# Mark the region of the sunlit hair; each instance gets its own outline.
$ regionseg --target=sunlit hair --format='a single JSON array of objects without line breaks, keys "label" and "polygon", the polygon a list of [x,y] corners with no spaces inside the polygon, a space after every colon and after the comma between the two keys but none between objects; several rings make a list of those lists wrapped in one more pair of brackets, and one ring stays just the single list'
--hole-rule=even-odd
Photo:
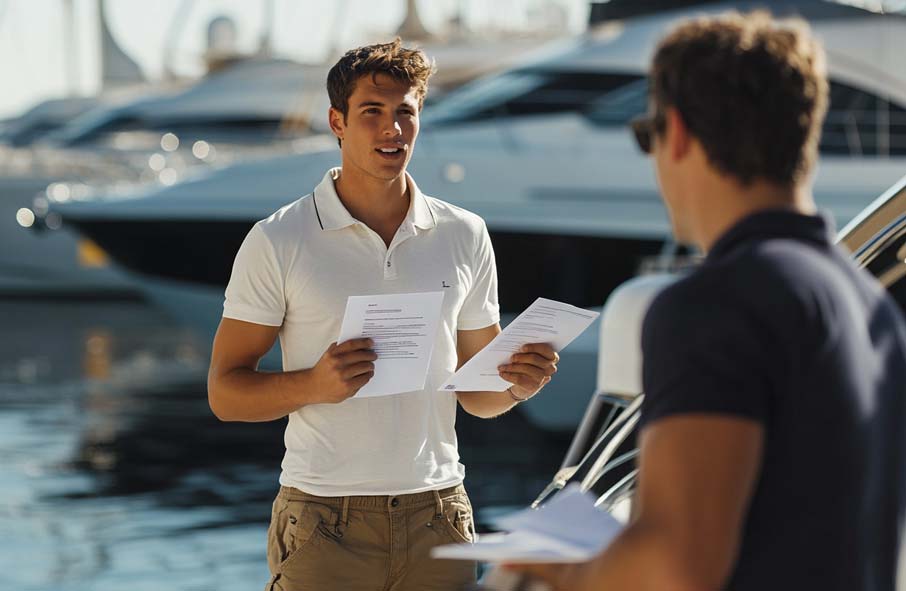
[{"label": "sunlit hair", "polygon": [[348,115],[349,99],[355,88],[356,81],[369,74],[373,81],[377,74],[385,74],[398,81],[410,84],[415,86],[420,110],[428,90],[428,80],[435,70],[434,65],[421,49],[402,47],[402,40],[398,37],[389,43],[369,45],[350,50],[330,69],[327,79],[327,88],[331,106],[344,115],[344,119]]},{"label": "sunlit hair", "polygon": [[745,15],[735,13],[692,20],[677,27],[659,45],[653,60],[650,82],[656,111],[661,114],[669,107],[675,108],[692,134],[701,144],[710,162],[715,168],[747,185],[758,178],[786,187],[799,182],[810,172],[817,158],[821,126],[827,108],[828,92],[824,51],[802,19],[774,20],[767,12],[758,11]]}]

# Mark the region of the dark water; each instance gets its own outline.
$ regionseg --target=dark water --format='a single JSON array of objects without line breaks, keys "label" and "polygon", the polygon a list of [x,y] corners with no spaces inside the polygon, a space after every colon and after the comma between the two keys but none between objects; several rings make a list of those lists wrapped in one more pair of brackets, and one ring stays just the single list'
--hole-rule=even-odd
[{"label": "dark water", "polygon": [[[0,590],[58,591],[105,590],[244,590],[261,588],[268,577],[264,551],[267,524],[282,457],[282,421],[266,424],[227,424],[218,422],[208,411],[205,392],[206,346],[160,313],[139,302],[42,301],[0,300]],[[461,415],[457,424],[469,491],[480,516],[490,509],[523,505],[533,499],[557,468],[569,441],[569,434],[550,434],[535,429],[516,412],[498,419],[480,420]]]}]

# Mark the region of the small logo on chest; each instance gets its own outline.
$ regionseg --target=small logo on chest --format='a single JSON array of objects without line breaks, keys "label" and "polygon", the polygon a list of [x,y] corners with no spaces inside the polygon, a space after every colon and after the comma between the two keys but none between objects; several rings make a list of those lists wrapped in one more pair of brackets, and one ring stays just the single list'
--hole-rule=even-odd
[{"label": "small logo on chest", "polygon": [[446,281],[442,281],[442,287],[445,288],[450,288],[451,286],[446,283]]}]

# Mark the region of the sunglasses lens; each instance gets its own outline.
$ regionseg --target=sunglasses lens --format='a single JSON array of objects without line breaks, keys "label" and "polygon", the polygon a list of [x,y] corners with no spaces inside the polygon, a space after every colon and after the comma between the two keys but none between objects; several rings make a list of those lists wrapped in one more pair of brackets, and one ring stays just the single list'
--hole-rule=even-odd
[{"label": "sunglasses lens", "polygon": [[651,154],[651,130],[647,120],[638,119],[632,122],[631,127],[637,143],[641,151],[646,154]]}]

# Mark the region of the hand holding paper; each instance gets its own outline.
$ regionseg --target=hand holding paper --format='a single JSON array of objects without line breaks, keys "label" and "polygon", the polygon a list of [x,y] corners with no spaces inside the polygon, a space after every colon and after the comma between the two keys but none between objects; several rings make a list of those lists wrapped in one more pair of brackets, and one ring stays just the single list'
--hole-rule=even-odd
[{"label": "hand holding paper", "polygon": [[571,484],[539,510],[527,509],[498,520],[497,525],[510,533],[485,534],[474,544],[454,544],[435,547],[430,554],[435,558],[470,560],[498,563],[566,563],[585,562],[603,551],[622,530],[623,525],[609,514],[595,507],[593,496],[580,490],[578,484]]},{"label": "hand holding paper", "polygon": [[515,319],[483,349],[473,357],[441,386],[441,390],[470,391],[505,391],[511,384],[500,377],[498,367],[510,362],[511,356],[525,345],[535,343],[549,343],[557,353],[563,349],[594,322],[599,313],[539,297],[534,303]]},{"label": "hand holding paper", "polygon": [[440,320],[443,292],[362,296],[352,296],[348,298],[346,310],[340,332],[338,343],[357,338],[371,338],[374,342],[373,350],[379,356],[374,362],[374,377],[357,392],[356,397],[382,396],[419,390],[423,389]]}]

